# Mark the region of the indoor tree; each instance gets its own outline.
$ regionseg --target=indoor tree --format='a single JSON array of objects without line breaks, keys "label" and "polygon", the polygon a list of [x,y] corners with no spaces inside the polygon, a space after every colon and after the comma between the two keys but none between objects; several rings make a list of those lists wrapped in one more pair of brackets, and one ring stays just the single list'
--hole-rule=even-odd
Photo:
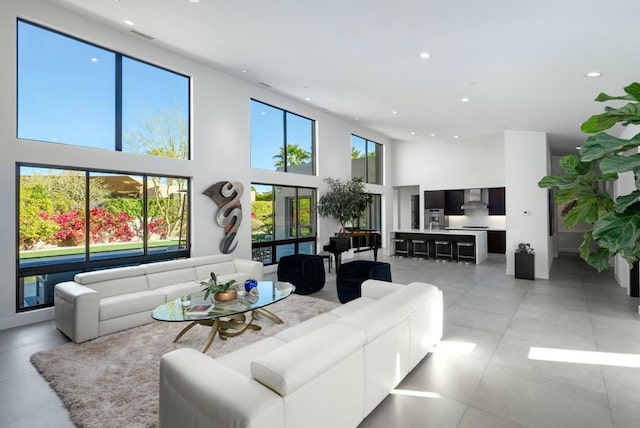
[{"label": "indoor tree", "polygon": [[336,219],[341,225],[341,233],[345,233],[345,227],[348,222],[352,223],[358,220],[371,202],[372,196],[365,192],[364,184],[361,178],[356,177],[344,182],[337,179],[327,178],[325,180],[329,186],[328,191],[319,198],[318,212],[321,217],[327,217]]},{"label": "indoor tree", "polygon": [[[611,96],[601,92],[595,100],[600,102],[613,101],[626,101],[626,104],[618,108],[606,106],[602,114],[593,115],[581,125],[582,131],[590,135],[580,149],[580,156],[572,155],[564,156],[560,161],[560,167],[565,173],[558,176],[546,176],[538,183],[541,188],[555,188],[556,201],[569,207],[566,213],[565,224],[570,228],[579,223],[591,224],[592,228],[584,234],[584,238],[580,248],[580,256],[590,265],[601,271],[607,268],[612,257],[617,254],[624,258],[631,266],[640,259],[640,155],[637,150],[640,145],[640,132],[628,139],[616,137],[603,131],[608,130],[618,123],[624,126],[640,124],[640,83],[635,82],[624,88],[626,94],[621,96]],[[604,190],[604,182],[618,179],[618,173],[633,172],[636,187],[631,193],[614,198]],[[597,244],[597,251],[591,252],[591,242]]]}]

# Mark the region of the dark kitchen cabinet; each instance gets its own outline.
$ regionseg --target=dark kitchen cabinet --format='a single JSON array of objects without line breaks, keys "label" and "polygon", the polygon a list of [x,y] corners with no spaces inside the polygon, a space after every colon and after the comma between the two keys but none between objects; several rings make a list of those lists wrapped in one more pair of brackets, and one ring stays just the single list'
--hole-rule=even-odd
[{"label": "dark kitchen cabinet", "polygon": [[505,254],[506,250],[506,231],[487,230],[487,247],[488,253]]},{"label": "dark kitchen cabinet", "polygon": [[441,190],[437,191],[425,191],[424,193],[425,209],[445,209],[445,192]]},{"label": "dark kitchen cabinet", "polygon": [[465,213],[461,207],[464,203],[464,190],[460,189],[458,190],[448,190],[444,191],[444,197],[445,201],[444,208],[444,215],[464,215]]},{"label": "dark kitchen cabinet", "polygon": [[505,200],[505,187],[499,187],[497,188],[489,188],[488,191],[489,196],[488,207],[489,215],[506,215]]}]

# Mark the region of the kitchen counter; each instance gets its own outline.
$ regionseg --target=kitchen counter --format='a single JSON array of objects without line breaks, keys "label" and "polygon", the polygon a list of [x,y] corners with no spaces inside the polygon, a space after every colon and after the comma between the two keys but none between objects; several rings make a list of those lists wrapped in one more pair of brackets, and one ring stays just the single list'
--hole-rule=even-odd
[{"label": "kitchen counter", "polygon": [[[475,242],[475,254],[476,264],[479,264],[488,259],[487,240],[487,230],[475,230],[464,229],[460,230],[444,229],[398,229],[390,232],[390,238],[419,239],[424,239],[428,241],[433,241],[440,238],[452,241],[454,258],[457,254],[456,242],[462,241]],[[435,253],[430,250],[431,255]]]}]

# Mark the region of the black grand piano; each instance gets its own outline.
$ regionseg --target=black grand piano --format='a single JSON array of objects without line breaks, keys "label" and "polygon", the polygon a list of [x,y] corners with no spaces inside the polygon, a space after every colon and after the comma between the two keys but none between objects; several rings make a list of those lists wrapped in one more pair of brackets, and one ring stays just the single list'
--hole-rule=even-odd
[{"label": "black grand piano", "polygon": [[333,254],[336,262],[336,271],[341,263],[341,253],[353,248],[357,252],[373,250],[374,256],[374,261],[377,261],[377,253],[381,243],[381,233],[375,230],[361,229],[347,229],[346,233],[330,238],[329,244],[323,246],[323,250]]}]

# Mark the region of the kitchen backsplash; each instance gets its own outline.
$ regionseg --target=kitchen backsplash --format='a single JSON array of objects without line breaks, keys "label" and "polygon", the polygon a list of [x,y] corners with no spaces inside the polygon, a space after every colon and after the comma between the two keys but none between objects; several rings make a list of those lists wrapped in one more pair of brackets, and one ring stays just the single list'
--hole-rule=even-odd
[{"label": "kitchen backsplash", "polygon": [[467,214],[463,216],[446,216],[448,220],[447,227],[452,228],[461,228],[464,226],[487,226],[489,229],[506,230],[506,216],[499,216],[495,215],[489,216],[487,210],[477,209],[475,210],[467,210]]}]

